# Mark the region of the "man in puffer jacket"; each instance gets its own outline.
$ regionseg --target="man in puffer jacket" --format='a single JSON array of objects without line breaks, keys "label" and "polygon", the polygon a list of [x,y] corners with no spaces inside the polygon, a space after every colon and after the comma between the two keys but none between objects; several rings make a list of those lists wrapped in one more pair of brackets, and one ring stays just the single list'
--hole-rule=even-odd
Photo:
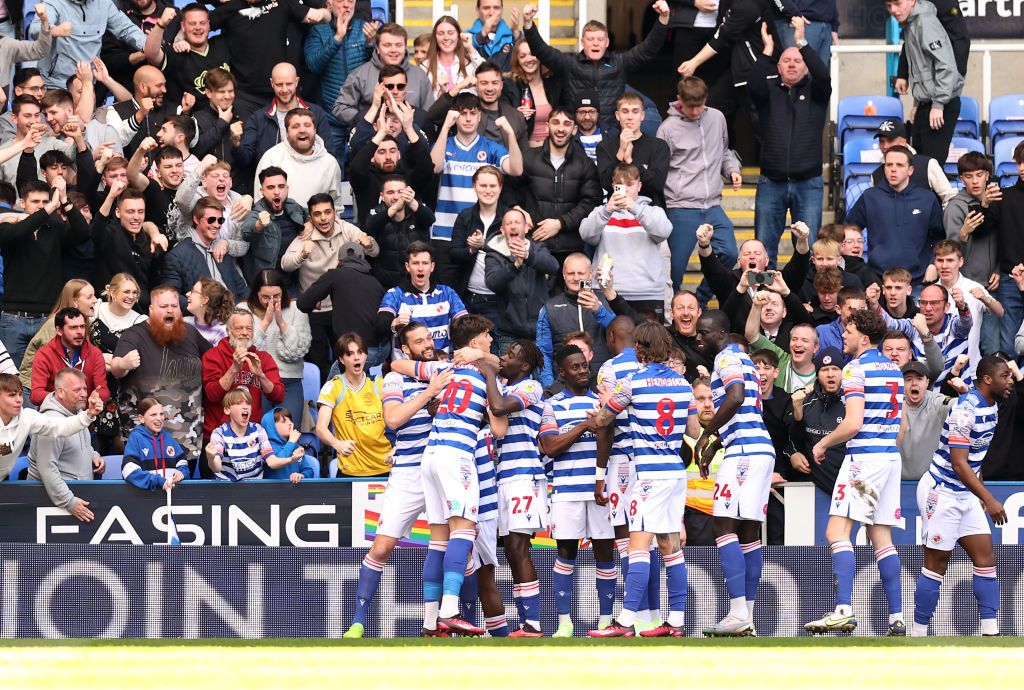
[{"label": "man in puffer jacket", "polygon": [[502,218],[501,235],[494,236],[486,243],[485,282],[505,306],[496,326],[500,351],[504,352],[511,341],[522,338],[533,339],[536,329],[537,317],[548,296],[548,276],[557,272],[559,268],[558,263],[543,244],[529,240],[526,236],[528,228],[525,214],[520,209],[509,209]]}]

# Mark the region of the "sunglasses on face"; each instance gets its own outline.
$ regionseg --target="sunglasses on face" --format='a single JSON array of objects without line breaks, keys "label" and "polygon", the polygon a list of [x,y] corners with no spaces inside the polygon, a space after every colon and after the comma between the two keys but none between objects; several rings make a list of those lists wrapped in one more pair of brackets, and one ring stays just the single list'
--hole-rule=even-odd
[{"label": "sunglasses on face", "polygon": [[406,90],[407,84],[403,83],[384,83],[385,88],[392,91],[395,90],[402,91]]},{"label": "sunglasses on face", "polygon": [[205,217],[204,220],[207,224],[212,224],[221,225],[225,222],[225,218],[222,216],[217,217]]}]

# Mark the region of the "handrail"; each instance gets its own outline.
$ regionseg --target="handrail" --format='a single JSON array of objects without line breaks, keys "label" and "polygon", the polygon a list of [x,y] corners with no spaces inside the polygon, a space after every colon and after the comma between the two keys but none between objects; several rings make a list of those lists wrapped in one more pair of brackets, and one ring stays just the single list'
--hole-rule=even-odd
[{"label": "handrail", "polygon": [[[902,49],[901,45],[872,44],[866,45],[843,45],[831,45],[832,59],[830,65],[830,73],[832,93],[830,104],[830,118],[833,123],[837,123],[838,115],[839,91],[839,56],[846,54],[898,53]],[[984,43],[971,45],[970,53],[982,53],[982,86],[981,119],[986,118],[991,97],[992,64],[991,53],[1014,52],[1024,52],[1024,43]]]}]

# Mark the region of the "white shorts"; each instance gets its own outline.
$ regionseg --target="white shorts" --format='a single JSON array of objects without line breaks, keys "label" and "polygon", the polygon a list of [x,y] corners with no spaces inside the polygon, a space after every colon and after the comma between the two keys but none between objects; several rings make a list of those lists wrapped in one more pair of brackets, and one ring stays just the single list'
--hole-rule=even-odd
[{"label": "white shorts", "polygon": [[629,532],[647,532],[657,534],[681,533],[682,521],[686,498],[687,482],[686,478],[672,479],[636,479],[630,486],[627,509]]},{"label": "white shorts", "polygon": [[400,470],[393,470],[389,477],[386,489],[382,497],[376,533],[378,535],[399,539],[408,537],[417,518],[426,508],[422,478],[419,468],[405,468]]},{"label": "white shorts", "polygon": [[610,504],[601,506],[592,500],[562,501],[552,501],[550,519],[550,536],[555,539],[575,539],[588,538],[592,540],[614,539],[614,528],[611,523]]},{"label": "white shorts", "polygon": [[486,565],[497,566],[497,519],[488,519],[477,523],[477,537],[473,547],[476,564],[478,568]]},{"label": "white shorts", "polygon": [[435,448],[426,449],[421,464],[421,471],[425,505],[429,524],[447,524],[450,517],[460,517],[476,522],[479,508],[479,488],[474,458],[469,454],[461,454],[450,448]]},{"label": "white shorts", "polygon": [[900,519],[900,499],[901,463],[897,460],[852,460],[848,454],[844,459],[833,491],[830,514],[852,519],[866,525],[897,525]]},{"label": "white shorts", "polygon": [[632,464],[627,457],[623,457],[610,460],[607,471],[605,486],[609,501],[609,506],[611,514],[611,522],[612,526],[627,525],[627,498],[629,487],[634,478]]},{"label": "white shorts", "polygon": [[763,454],[751,456],[743,454],[738,450],[732,452],[728,450],[716,473],[713,503],[713,516],[733,518],[744,520],[764,522],[767,516],[767,509],[775,460],[773,456]]},{"label": "white shorts", "polygon": [[929,548],[942,551],[952,551],[960,537],[982,534],[992,534],[986,514],[979,499],[970,491],[956,492],[937,486],[933,477],[927,472],[918,483],[917,492],[917,501],[922,521],[922,544]]},{"label": "white shorts", "polygon": [[547,483],[545,479],[522,478],[510,480],[498,485],[498,536],[505,536],[513,532],[533,535],[536,531],[541,531],[547,526]]}]

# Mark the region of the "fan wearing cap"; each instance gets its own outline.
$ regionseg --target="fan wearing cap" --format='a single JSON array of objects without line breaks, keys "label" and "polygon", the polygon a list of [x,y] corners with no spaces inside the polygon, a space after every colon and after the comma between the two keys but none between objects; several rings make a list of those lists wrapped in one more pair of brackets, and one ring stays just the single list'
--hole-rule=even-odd
[{"label": "fan wearing cap", "polygon": [[828,449],[822,463],[813,462],[812,447],[837,427],[845,417],[845,406],[840,394],[840,384],[845,358],[839,348],[827,347],[818,352],[813,363],[817,373],[815,382],[793,392],[792,397],[794,423],[791,429],[792,448],[790,462],[795,472],[790,475],[793,479],[806,474],[819,490],[831,497],[846,450],[844,444],[839,444]]},{"label": "fan wearing cap", "polygon": [[600,100],[596,92],[585,92],[576,99],[575,106],[576,139],[580,142],[588,157],[596,163],[597,159],[597,150],[603,139],[603,134],[600,125]]},{"label": "fan wearing cap", "polygon": [[[931,189],[938,197],[943,207],[957,194],[944,172],[940,161],[915,151],[908,141],[905,123],[900,119],[891,118],[882,121],[877,128],[874,137],[877,141],[883,157],[888,150],[894,146],[906,146],[912,153],[912,165],[911,182],[918,186]],[[880,165],[872,172],[872,185],[879,186],[885,179],[884,165]]]},{"label": "fan wearing cap", "polygon": [[950,398],[931,389],[927,366],[920,361],[911,360],[903,366],[905,404],[904,413],[905,432],[900,449],[902,460],[902,481],[919,480],[928,469],[940,441],[940,434],[947,415]]}]

